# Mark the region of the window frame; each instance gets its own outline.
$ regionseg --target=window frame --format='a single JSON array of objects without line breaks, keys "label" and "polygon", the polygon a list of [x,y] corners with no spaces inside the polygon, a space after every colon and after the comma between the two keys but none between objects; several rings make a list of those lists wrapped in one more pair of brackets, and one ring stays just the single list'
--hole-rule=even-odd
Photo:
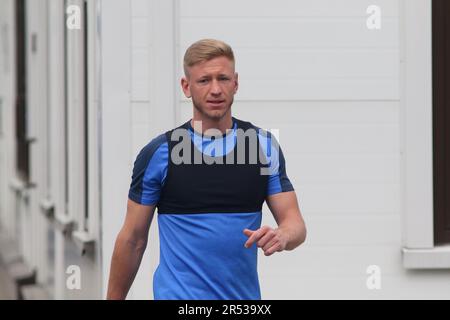
[{"label": "window frame", "polygon": [[[98,89],[95,85],[96,71],[96,34],[97,30],[96,21],[97,1],[69,0],[66,5],[77,5],[81,11],[81,29],[76,31],[67,30],[68,38],[68,53],[69,77],[68,86],[69,137],[68,142],[69,148],[68,152],[69,162],[69,216],[75,221],[75,228],[72,234],[72,238],[83,256],[86,253],[94,253],[94,244],[99,238],[100,233],[98,229],[100,216],[99,203],[99,173],[98,104],[97,93]],[[69,92],[75,83],[75,92]],[[72,155],[79,157],[74,162]],[[76,176],[75,172],[85,172]]]},{"label": "window frame", "polygon": [[402,216],[403,220],[402,251],[403,267],[410,269],[437,269],[450,267],[450,246],[435,246],[433,218],[434,214],[433,183],[433,133],[432,112],[433,108],[432,93],[432,0],[401,0],[400,4],[401,20],[402,24],[400,29],[402,41],[400,45],[401,55],[400,71],[401,97],[401,125],[402,155],[401,159],[402,175]]}]

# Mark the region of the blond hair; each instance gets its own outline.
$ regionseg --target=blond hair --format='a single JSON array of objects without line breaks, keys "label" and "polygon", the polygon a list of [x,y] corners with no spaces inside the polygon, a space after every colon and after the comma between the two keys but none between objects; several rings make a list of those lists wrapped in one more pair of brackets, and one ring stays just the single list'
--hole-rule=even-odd
[{"label": "blond hair", "polygon": [[217,57],[224,56],[234,63],[234,55],[233,51],[229,45],[222,41],[214,39],[202,39],[192,44],[186,51],[184,57],[184,62],[183,66],[185,75],[189,76],[188,72],[188,68],[196,64],[206,61],[210,60]]}]

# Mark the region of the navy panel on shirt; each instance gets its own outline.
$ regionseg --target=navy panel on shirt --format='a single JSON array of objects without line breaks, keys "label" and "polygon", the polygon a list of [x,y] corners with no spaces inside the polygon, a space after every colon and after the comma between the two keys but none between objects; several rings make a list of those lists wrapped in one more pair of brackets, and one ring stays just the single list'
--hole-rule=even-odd
[{"label": "navy panel on shirt", "polygon": [[138,155],[134,163],[133,174],[128,197],[139,204],[148,205],[156,204],[159,200],[160,192],[164,182],[167,173],[168,153],[168,146],[165,134],[163,134],[154,139],[143,148]]},{"label": "navy panel on shirt", "polygon": [[[266,196],[268,176],[261,174],[261,169],[266,166],[257,159],[256,163],[250,163],[250,141],[246,139],[244,149],[245,153],[243,165],[237,162],[237,144],[233,150],[232,157],[233,161],[231,165],[224,154],[217,157],[210,157],[218,160],[214,163],[206,163],[200,151],[195,147],[190,138],[190,134],[186,134],[189,140],[188,145],[190,152],[190,162],[177,164],[169,158],[168,173],[158,206],[158,212],[163,213],[199,213],[222,212],[252,212],[261,211]],[[167,140],[169,144],[169,155],[174,150],[175,146],[182,142],[183,136],[172,138],[172,131],[167,133]],[[241,121],[233,118],[238,128],[243,130],[254,129],[250,123]],[[188,130],[192,129],[189,122],[176,130]],[[193,164],[200,157],[202,164]],[[256,140],[256,148],[260,147]],[[257,152],[258,148],[253,150]]]}]

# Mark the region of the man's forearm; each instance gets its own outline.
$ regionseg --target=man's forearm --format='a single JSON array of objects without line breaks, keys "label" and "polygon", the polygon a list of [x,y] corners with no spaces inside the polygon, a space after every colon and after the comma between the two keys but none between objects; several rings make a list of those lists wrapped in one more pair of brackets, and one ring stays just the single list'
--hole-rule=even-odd
[{"label": "man's forearm", "polygon": [[287,239],[287,242],[285,250],[293,250],[305,241],[306,237],[306,229],[305,224],[301,221],[296,221],[294,222],[289,222],[283,223],[278,226],[278,229],[283,232]]},{"label": "man's forearm", "polygon": [[112,259],[108,286],[107,299],[125,299],[130,288],[133,282],[140,265],[145,248],[145,244],[138,244],[119,235],[116,241]]}]

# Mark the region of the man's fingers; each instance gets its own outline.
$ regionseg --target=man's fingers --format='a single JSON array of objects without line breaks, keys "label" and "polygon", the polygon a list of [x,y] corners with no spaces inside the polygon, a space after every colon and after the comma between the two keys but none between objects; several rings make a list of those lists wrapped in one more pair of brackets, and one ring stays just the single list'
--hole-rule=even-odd
[{"label": "man's fingers", "polygon": [[271,255],[275,252],[280,250],[280,245],[278,242],[276,243],[267,250],[264,251],[265,256],[269,256]]},{"label": "man's fingers", "polygon": [[256,231],[248,229],[244,229],[243,232],[248,238],[249,236],[249,238],[245,244],[244,245],[247,249],[250,245],[248,244],[252,236]]},{"label": "man's fingers", "polygon": [[271,243],[270,247],[273,243],[271,242],[275,235],[275,233],[273,229],[269,229],[262,238],[258,241],[257,246],[261,248],[263,248],[267,246],[267,244]]},{"label": "man's fingers", "polygon": [[253,243],[257,241],[265,234],[268,229],[269,228],[265,226],[255,231],[251,234],[249,238],[244,245],[247,248],[249,248]]},{"label": "man's fingers", "polygon": [[248,249],[253,243],[257,242],[257,246],[262,248],[262,249],[267,257],[278,251],[282,251],[282,245],[280,237],[275,230],[267,226],[264,226],[257,230],[244,229],[243,232],[249,238],[244,245]]},{"label": "man's fingers", "polygon": [[260,230],[256,230],[258,231],[254,231],[252,235],[249,238],[244,245],[247,248],[249,248],[253,243],[259,239],[260,235]]},{"label": "man's fingers", "polygon": [[248,229],[244,229],[243,233],[247,236],[250,237],[255,231]]},{"label": "man's fingers", "polygon": [[266,243],[265,244],[263,247],[260,247],[264,250],[262,251],[266,251],[279,242],[277,240],[276,238],[272,238],[271,240]]}]

